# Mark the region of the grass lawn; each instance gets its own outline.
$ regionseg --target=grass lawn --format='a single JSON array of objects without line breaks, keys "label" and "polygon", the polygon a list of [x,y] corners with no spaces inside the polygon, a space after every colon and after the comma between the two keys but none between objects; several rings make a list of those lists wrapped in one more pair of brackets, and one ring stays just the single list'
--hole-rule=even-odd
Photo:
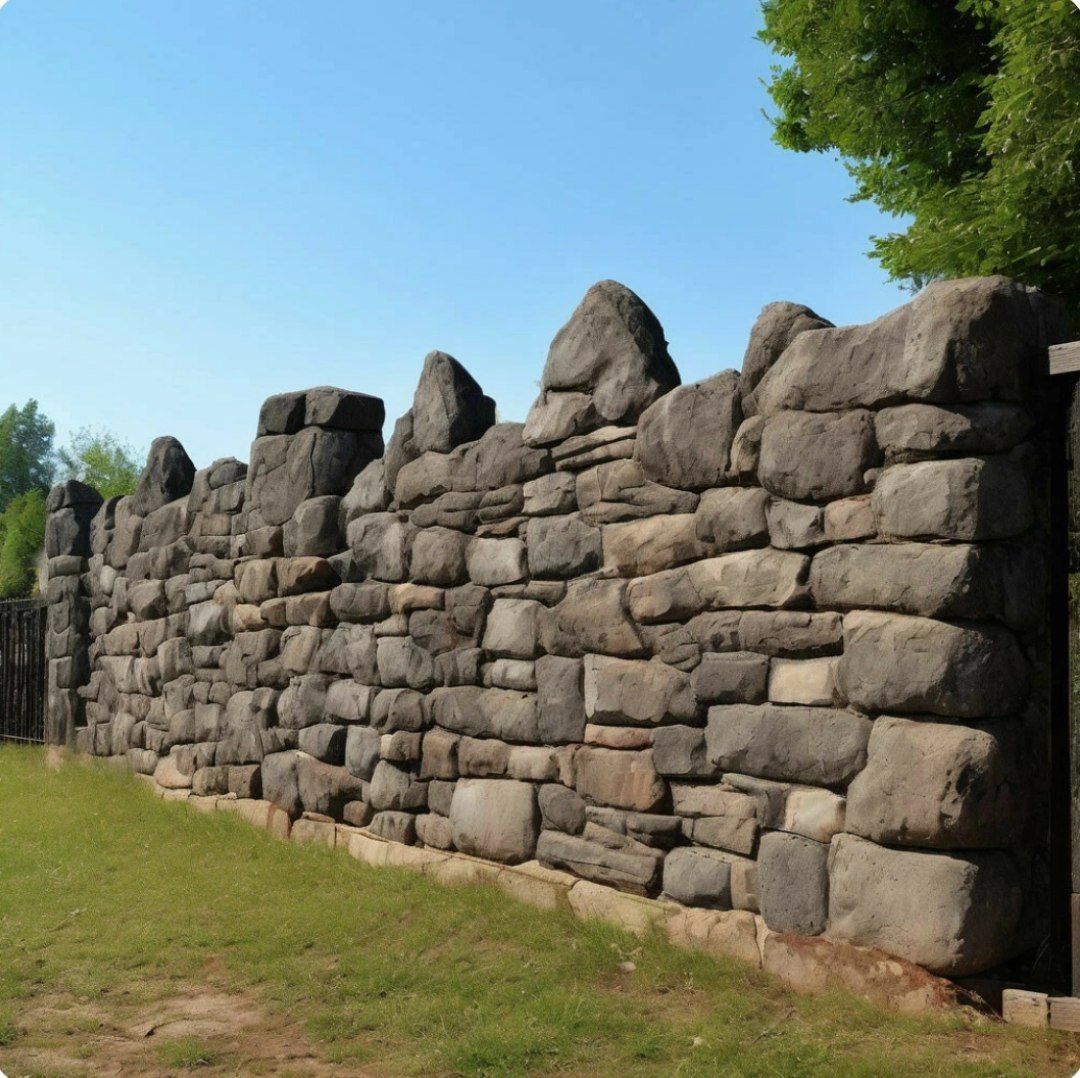
[{"label": "grass lawn", "polygon": [[228,813],[205,815],[159,801],[130,776],[79,764],[48,772],[39,750],[0,746],[0,1069],[9,1074],[292,1074],[855,1075],[1067,1075],[1080,1066],[1080,1036],[1024,1030],[956,1016],[915,1020],[883,1012],[846,996],[797,997],[757,970],[675,950],[659,938],[642,941],[602,924],[582,925],[568,915],[538,912],[486,887],[450,889],[403,870],[374,869],[326,849],[280,843]]}]

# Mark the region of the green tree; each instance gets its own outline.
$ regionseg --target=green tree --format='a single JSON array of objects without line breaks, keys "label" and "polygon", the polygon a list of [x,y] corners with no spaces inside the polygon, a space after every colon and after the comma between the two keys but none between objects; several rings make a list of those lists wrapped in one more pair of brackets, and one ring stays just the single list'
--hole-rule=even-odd
[{"label": "green tree", "polygon": [[21,408],[11,404],[0,416],[0,512],[6,509],[14,498],[32,490],[46,492],[51,484],[54,468],[53,440],[55,429],[53,423],[40,412],[37,402],[31,399]]},{"label": "green tree", "polygon": [[106,429],[97,431],[84,427],[73,434],[68,445],[59,451],[61,469],[65,479],[77,479],[94,487],[105,498],[133,493],[141,470],[138,455],[131,446]]},{"label": "green tree", "polygon": [[855,181],[854,200],[871,200],[887,213],[908,219],[907,229],[873,239],[873,253],[893,277],[918,284],[926,279],[1001,272],[1043,287],[1078,304],[1080,297],[1080,11],[1064,0],[763,0],[764,27],[758,35],[786,61],[774,67],[769,89],[779,112],[773,119],[776,142],[795,151],[838,152]]},{"label": "green tree", "polygon": [[0,598],[6,599],[30,596],[34,592],[36,583],[36,559],[42,548],[46,517],[44,492],[36,488],[15,496],[0,515]]}]

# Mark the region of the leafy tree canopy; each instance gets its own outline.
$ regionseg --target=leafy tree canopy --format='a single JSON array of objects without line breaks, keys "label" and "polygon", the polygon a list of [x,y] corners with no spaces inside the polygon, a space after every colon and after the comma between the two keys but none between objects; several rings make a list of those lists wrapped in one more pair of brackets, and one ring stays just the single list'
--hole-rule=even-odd
[{"label": "leafy tree canopy", "polygon": [[65,478],[77,479],[94,487],[105,498],[133,493],[141,470],[138,455],[131,446],[107,430],[94,431],[89,428],[83,428],[72,435],[69,445],[59,451],[60,465]]},{"label": "leafy tree canopy", "polygon": [[40,412],[37,402],[32,399],[20,408],[12,404],[0,416],[0,512],[4,511],[16,496],[35,490],[45,492],[49,489],[54,470],[53,438],[54,424]]},{"label": "leafy tree canopy", "polygon": [[893,277],[918,284],[927,279],[1002,272],[1080,303],[1080,20],[1080,10],[1065,0],[763,0],[764,27],[758,36],[786,60],[774,68],[769,89],[779,113],[773,119],[776,142],[797,151],[836,151],[857,184],[853,199],[874,201],[884,212],[912,219],[906,230],[873,239],[874,253]]},{"label": "leafy tree canopy", "polygon": [[35,488],[14,497],[0,515],[0,599],[21,598],[33,594],[36,582],[36,559],[42,548],[46,520],[45,495],[42,490]]}]

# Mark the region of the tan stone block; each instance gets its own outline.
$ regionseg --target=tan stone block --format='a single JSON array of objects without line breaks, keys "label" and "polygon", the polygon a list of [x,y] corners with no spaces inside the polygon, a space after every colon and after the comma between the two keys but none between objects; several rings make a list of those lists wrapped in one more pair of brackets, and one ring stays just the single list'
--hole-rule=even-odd
[{"label": "tan stone block", "polygon": [[291,829],[291,840],[298,842],[304,842],[323,845],[332,849],[336,846],[336,833],[335,824],[303,818],[294,822]]},{"label": "tan stone block", "polygon": [[1017,989],[1005,989],[1002,994],[1002,1016],[1005,1022],[1016,1025],[1038,1028],[1046,1028],[1050,1022],[1050,1002],[1048,994]]},{"label": "tan stone block", "polygon": [[761,964],[761,956],[758,948],[756,918],[753,913],[739,910],[723,911],[683,908],[667,919],[664,926],[669,938],[676,945],[736,959],[758,968]]},{"label": "tan stone block", "polygon": [[576,877],[568,873],[544,867],[534,860],[515,866],[508,866],[499,873],[495,881],[498,888],[525,903],[541,909],[552,910],[569,907],[568,895],[571,888],[578,882]]},{"label": "tan stone block", "polygon": [[628,894],[603,885],[580,879],[568,892],[569,905],[577,918],[583,920],[601,920],[642,936],[654,925],[659,924],[679,908],[673,903]]}]

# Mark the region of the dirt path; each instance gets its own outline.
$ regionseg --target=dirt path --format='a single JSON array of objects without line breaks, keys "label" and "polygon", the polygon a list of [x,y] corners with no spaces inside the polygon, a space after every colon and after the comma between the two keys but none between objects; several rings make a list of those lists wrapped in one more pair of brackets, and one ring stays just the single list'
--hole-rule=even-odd
[{"label": "dirt path", "polygon": [[37,1076],[106,1076],[131,1075],[163,1076],[189,1073],[220,1075],[373,1076],[378,1072],[325,1062],[316,1054],[299,1023],[290,1023],[267,1013],[252,997],[205,987],[178,990],[150,1004],[117,998],[88,1003],[56,995],[36,998],[16,1017],[19,1035],[14,1045],[0,1048],[0,1069],[10,1078]]}]

